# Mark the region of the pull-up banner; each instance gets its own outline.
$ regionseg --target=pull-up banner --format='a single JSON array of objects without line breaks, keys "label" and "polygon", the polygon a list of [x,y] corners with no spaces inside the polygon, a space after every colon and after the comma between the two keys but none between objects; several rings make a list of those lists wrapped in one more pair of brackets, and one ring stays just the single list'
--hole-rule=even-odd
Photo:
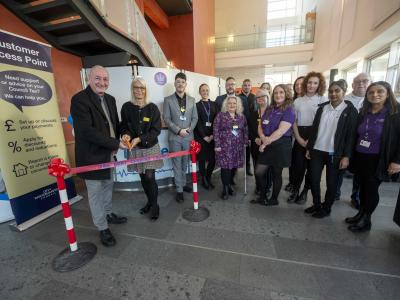
[{"label": "pull-up banner", "polygon": [[[60,205],[55,179],[47,175],[47,166],[51,158],[59,157],[67,161],[67,155],[55,90],[52,69],[51,46],[6,32],[0,30],[0,163],[0,167],[17,226],[34,218],[39,218],[49,210]],[[77,195],[71,178],[67,179],[68,195],[70,199]]]}]

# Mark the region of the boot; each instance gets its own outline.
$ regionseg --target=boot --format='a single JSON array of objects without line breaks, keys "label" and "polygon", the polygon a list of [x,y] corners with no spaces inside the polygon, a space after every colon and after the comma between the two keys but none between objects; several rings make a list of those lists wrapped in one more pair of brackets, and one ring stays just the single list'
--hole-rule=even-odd
[{"label": "boot", "polygon": [[274,206],[279,205],[279,203],[276,197],[273,196],[267,200],[265,204],[267,206]]},{"label": "boot", "polygon": [[222,192],[221,197],[223,200],[227,200],[228,198],[228,185],[223,185],[223,189]]},{"label": "boot", "polygon": [[307,200],[308,193],[308,189],[304,188],[300,194],[295,200],[295,203],[300,205],[304,204]]},{"label": "boot", "polygon": [[236,193],[230,184],[229,186],[228,184],[228,191],[229,195],[234,196],[236,195]]},{"label": "boot", "polygon": [[321,209],[321,205],[313,205],[309,207],[304,210],[305,213],[308,214],[313,214],[320,210]]},{"label": "boot", "polygon": [[371,215],[366,213],[360,218],[360,219],[357,224],[350,225],[348,228],[350,231],[355,232],[362,232],[369,231],[371,228]]},{"label": "boot", "polygon": [[208,190],[210,188],[209,183],[206,177],[205,176],[201,176],[202,186],[206,189]]},{"label": "boot", "polygon": [[293,188],[292,192],[289,197],[287,201],[289,203],[294,203],[298,197],[299,196],[299,192],[298,189]]},{"label": "boot", "polygon": [[152,221],[156,221],[159,217],[159,206],[157,205],[151,208],[150,220]]},{"label": "boot", "polygon": [[149,212],[151,207],[151,204],[148,202],[145,206],[141,208],[139,212],[141,213],[139,214],[145,214]]},{"label": "boot", "polygon": [[250,200],[250,203],[253,204],[257,204],[266,205],[266,200],[265,196],[261,195],[255,199]]},{"label": "boot", "polygon": [[346,218],[345,221],[348,224],[357,224],[360,220],[362,217],[364,213],[363,210],[360,209],[356,215],[355,216]]}]

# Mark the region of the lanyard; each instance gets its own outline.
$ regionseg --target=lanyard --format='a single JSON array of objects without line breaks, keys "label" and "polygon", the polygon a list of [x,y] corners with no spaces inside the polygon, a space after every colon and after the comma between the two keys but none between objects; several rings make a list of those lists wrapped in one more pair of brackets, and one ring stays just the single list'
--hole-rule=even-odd
[{"label": "lanyard", "polygon": [[182,98],[184,99],[178,97],[177,95],[178,104],[180,108],[180,111],[182,116],[185,115],[186,109],[186,97]]},{"label": "lanyard", "polygon": [[208,124],[210,121],[210,119],[211,109],[210,103],[211,102],[207,101],[208,110],[204,104],[204,101],[201,100],[201,103],[204,109],[207,116],[207,120]]}]

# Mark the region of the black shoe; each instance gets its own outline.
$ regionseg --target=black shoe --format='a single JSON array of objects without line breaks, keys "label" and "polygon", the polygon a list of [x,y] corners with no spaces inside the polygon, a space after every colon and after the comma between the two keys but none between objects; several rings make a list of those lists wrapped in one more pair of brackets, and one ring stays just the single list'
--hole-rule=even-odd
[{"label": "black shoe", "polygon": [[350,201],[351,207],[352,207],[358,210],[360,209],[360,207],[359,203],[355,198],[351,198],[351,203]]},{"label": "black shoe", "polygon": [[211,180],[211,176],[207,176],[207,181],[210,189],[214,189],[216,187],[212,184]]},{"label": "black shoe", "polygon": [[312,214],[316,212],[321,209],[320,206],[311,205],[313,206],[309,207],[303,211],[307,214]]},{"label": "black shoe", "polygon": [[348,229],[353,232],[362,232],[369,231],[371,228],[371,220],[370,215],[365,213],[360,219],[358,223],[349,226]]},{"label": "black shoe", "polygon": [[301,193],[298,196],[295,201],[296,204],[302,205],[302,204],[306,203],[308,194],[308,189],[303,189]]},{"label": "black shoe", "polygon": [[316,211],[316,212],[312,214],[312,217],[320,219],[326,217],[330,215],[330,209],[322,208],[321,209]]},{"label": "black shoe", "polygon": [[236,193],[230,184],[228,187],[228,194],[232,196],[235,196],[236,194]]},{"label": "black shoe", "polygon": [[294,187],[291,183],[288,183],[284,188],[284,190],[288,192],[292,192],[292,191]]},{"label": "black shoe", "polygon": [[156,221],[159,217],[159,206],[157,205],[156,207],[152,207],[150,216],[150,220],[152,221]]},{"label": "black shoe", "polygon": [[355,216],[351,217],[345,218],[345,223],[350,224],[357,224],[359,222],[363,215],[364,214],[362,210],[359,210],[357,214]]},{"label": "black shoe", "polygon": [[127,222],[127,218],[126,217],[122,217],[115,215],[117,214],[111,213],[106,216],[107,222],[113,224],[122,224]]},{"label": "black shoe", "polygon": [[192,193],[192,188],[188,186],[184,186],[183,189],[183,191],[188,193]]},{"label": "black shoe", "polygon": [[340,199],[340,196],[336,196],[334,199],[334,201],[340,201],[341,197]]},{"label": "black shoe", "polygon": [[101,242],[104,246],[109,247],[114,246],[116,243],[116,241],[114,237],[109,229],[105,229],[100,231],[100,238]]},{"label": "black shoe", "polygon": [[151,207],[151,205],[152,204],[148,203],[146,205],[139,210],[140,214],[145,214],[149,212]]},{"label": "black shoe", "polygon": [[293,190],[288,199],[287,200],[288,203],[294,203],[298,197],[299,195],[299,193],[297,189],[293,189]]},{"label": "black shoe", "polygon": [[207,189],[207,191],[210,187],[210,186],[206,177],[202,176],[201,179],[203,188]]},{"label": "black shoe", "polygon": [[176,202],[181,203],[185,202],[184,201],[184,199],[183,192],[177,192],[176,197]]},{"label": "black shoe", "polygon": [[223,189],[220,197],[224,200],[227,200],[228,198],[228,192],[229,194],[228,190],[228,186],[227,185],[223,185]]},{"label": "black shoe", "polygon": [[277,199],[278,198],[272,197],[268,199],[265,204],[267,206],[274,206],[279,205],[279,203]]},{"label": "black shoe", "polygon": [[262,196],[258,197],[255,199],[250,200],[250,203],[253,204],[258,204],[265,205],[266,203],[266,198],[264,197],[260,197]]}]

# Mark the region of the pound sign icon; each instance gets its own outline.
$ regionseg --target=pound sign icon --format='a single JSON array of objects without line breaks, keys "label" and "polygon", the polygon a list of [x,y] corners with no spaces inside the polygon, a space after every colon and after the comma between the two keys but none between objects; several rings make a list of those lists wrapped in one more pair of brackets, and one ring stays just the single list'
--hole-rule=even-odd
[{"label": "pound sign icon", "polygon": [[6,120],[4,124],[4,125],[7,129],[7,133],[9,131],[16,131],[15,127],[14,129],[13,127],[14,121],[12,120]]}]

